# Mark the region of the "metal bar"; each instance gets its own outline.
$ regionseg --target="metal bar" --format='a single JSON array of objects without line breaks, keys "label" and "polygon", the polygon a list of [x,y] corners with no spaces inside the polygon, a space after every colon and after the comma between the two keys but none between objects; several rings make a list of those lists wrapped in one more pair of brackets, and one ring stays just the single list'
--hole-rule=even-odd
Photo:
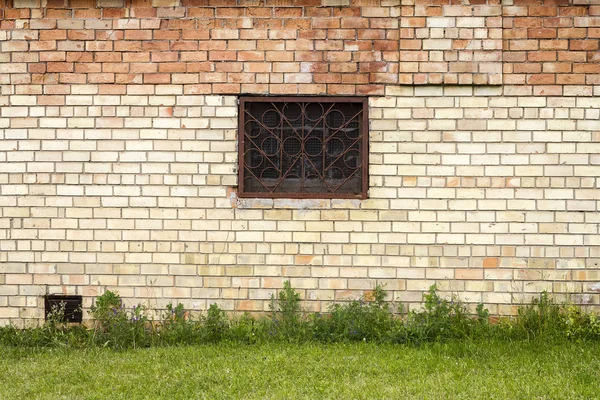
[{"label": "metal bar", "polygon": [[362,198],[367,198],[369,185],[368,180],[369,146],[369,130],[368,107],[368,99],[364,98],[362,101],[363,105],[363,110],[361,123],[360,125],[362,133],[362,146],[361,153],[362,161],[361,159],[362,177],[361,182],[362,188],[361,189]]},{"label": "metal bar", "polygon": [[332,134],[327,138],[327,142],[328,141],[336,134],[342,129],[348,125],[351,122],[358,118],[357,117],[361,115],[362,111],[361,109],[358,113],[357,113],[341,126]]}]

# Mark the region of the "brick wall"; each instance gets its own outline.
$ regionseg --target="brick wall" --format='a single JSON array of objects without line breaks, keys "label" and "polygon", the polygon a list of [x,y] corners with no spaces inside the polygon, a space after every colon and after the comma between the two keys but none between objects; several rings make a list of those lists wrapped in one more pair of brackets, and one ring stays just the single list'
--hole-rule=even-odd
[{"label": "brick wall", "polygon": [[398,82],[398,62],[399,6],[392,0],[367,0],[353,7],[321,7],[321,0],[275,1],[268,7],[257,1],[242,2],[239,6],[228,0],[222,0],[209,5],[208,1],[192,1],[188,7],[147,7],[148,1],[134,2],[130,8],[88,8],[4,9],[4,19],[0,28],[6,30],[2,51],[7,62],[10,57],[13,64],[3,72],[13,74],[31,84],[73,85],[94,84],[127,85],[184,84],[186,94],[237,94],[241,93],[300,94],[383,94],[384,84]]},{"label": "brick wall", "polygon": [[400,24],[400,84],[471,84],[502,84],[502,7],[499,1],[492,0],[468,4],[468,2],[433,1],[410,1],[402,2]]},{"label": "brick wall", "polygon": [[[309,310],[326,310],[331,301],[354,298],[383,283],[393,299],[416,307],[428,286],[436,282],[445,294],[454,293],[472,305],[484,301],[493,313],[512,314],[516,306],[543,290],[589,305],[600,304],[600,180],[600,86],[598,82],[600,7],[592,0],[556,1],[464,2],[360,0],[348,5],[328,0],[277,0],[271,3],[195,1],[187,3],[89,1],[16,2],[1,9],[0,34],[0,323],[22,323],[42,317],[44,293],[83,294],[86,309],[105,289],[117,289],[130,305],[142,301],[159,308],[172,301],[200,311],[215,301],[228,310],[267,310],[269,297],[288,279],[300,290]],[[367,200],[237,199],[237,95],[242,93],[275,94],[341,94],[369,96],[370,136],[370,192]]]}]

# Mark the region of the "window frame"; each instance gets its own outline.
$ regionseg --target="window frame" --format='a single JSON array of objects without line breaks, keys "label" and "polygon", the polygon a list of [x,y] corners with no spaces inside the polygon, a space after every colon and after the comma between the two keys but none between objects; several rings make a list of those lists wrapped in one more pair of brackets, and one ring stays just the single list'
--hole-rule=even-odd
[{"label": "window frame", "polygon": [[[336,96],[321,96],[317,97],[313,96],[240,96],[238,100],[238,182],[238,198],[265,198],[278,199],[282,198],[303,199],[368,199],[369,181],[369,129],[368,106],[368,98],[364,97]],[[244,128],[246,103],[268,103],[306,102],[325,103],[357,103],[362,104],[362,118],[360,130],[362,136],[360,143],[361,171],[359,172],[361,181],[360,193],[338,193],[334,192],[322,193],[298,192],[285,192],[281,193],[271,192],[246,192],[244,185],[244,174],[245,162],[244,158],[245,148],[245,135]]]}]

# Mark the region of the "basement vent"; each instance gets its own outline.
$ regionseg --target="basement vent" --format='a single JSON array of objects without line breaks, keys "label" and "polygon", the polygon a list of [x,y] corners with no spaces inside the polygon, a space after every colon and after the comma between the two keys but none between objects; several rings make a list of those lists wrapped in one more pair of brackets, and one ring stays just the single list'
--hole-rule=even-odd
[{"label": "basement vent", "polygon": [[45,295],[45,319],[48,320],[51,313],[59,314],[64,309],[64,322],[82,323],[82,296],[76,295]]}]

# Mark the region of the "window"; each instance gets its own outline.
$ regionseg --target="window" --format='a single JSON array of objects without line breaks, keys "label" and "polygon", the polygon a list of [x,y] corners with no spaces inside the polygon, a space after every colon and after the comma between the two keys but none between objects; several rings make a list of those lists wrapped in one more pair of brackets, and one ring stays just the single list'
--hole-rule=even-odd
[{"label": "window", "polygon": [[368,130],[367,99],[339,97],[306,98],[240,97],[239,128],[239,197],[344,198],[366,198],[368,183],[367,161],[368,157]]}]

